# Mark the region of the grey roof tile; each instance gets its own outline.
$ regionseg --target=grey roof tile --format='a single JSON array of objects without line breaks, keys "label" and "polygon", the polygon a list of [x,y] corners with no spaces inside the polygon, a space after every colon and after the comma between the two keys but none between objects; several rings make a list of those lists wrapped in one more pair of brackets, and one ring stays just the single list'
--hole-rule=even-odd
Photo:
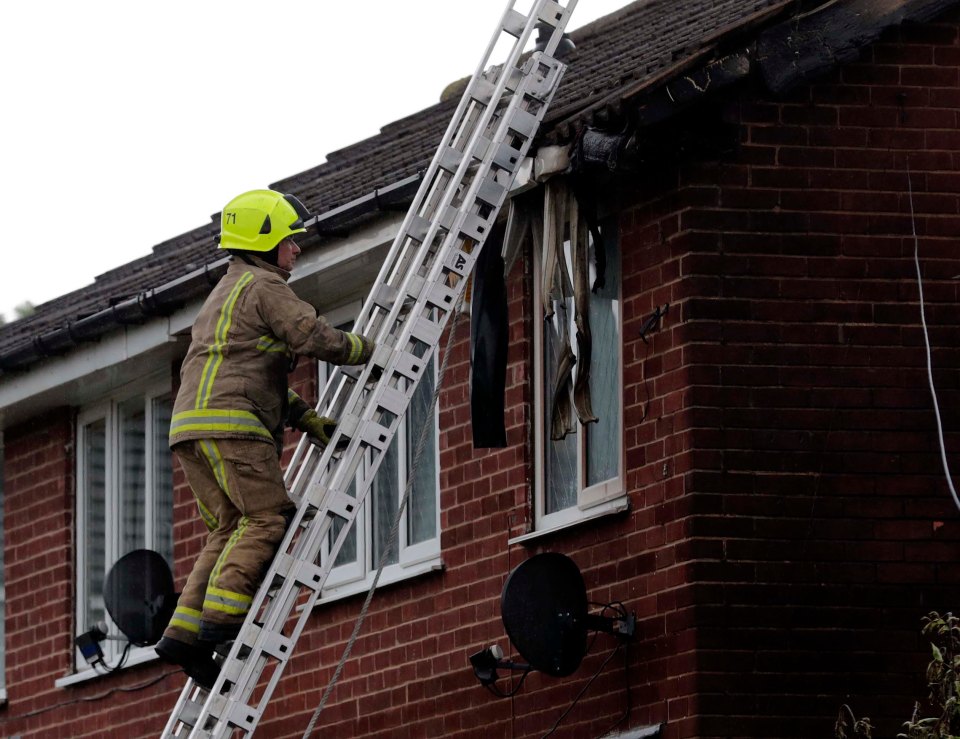
[{"label": "grey roof tile", "polygon": [[[785,0],[640,0],[571,33],[577,48],[568,60],[569,66],[550,113],[553,118],[568,116],[624,87],[650,79],[713,43],[718,32],[735,27],[758,11],[785,6]],[[422,111],[384,126],[379,134],[329,154],[325,163],[272,184],[276,189],[297,193],[314,212],[323,213],[411,175],[427,166],[457,104],[455,99],[438,103]],[[30,343],[33,338],[110,307],[117,302],[160,285],[221,258],[214,248],[213,237],[217,228],[211,223],[157,245],[148,255],[100,275],[94,283],[38,306],[34,315],[0,327],[0,355]]]}]

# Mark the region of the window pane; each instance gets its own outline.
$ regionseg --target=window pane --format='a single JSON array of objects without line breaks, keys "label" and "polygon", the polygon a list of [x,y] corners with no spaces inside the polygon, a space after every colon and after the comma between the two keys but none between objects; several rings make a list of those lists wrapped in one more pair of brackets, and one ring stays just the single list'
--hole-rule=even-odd
[{"label": "window pane", "polygon": [[172,409],[172,401],[170,396],[152,399],[153,481],[153,548],[173,567],[173,475],[172,458],[168,444],[168,438]]},{"label": "window pane", "polygon": [[[335,566],[350,564],[357,562],[358,555],[357,544],[357,528],[362,514],[359,510],[351,530],[348,534],[335,560]],[[329,544],[331,547],[345,524],[338,518],[334,520],[329,535]],[[323,388],[328,378],[328,368],[326,364],[321,362],[319,373],[319,386]],[[344,331],[351,331],[353,324],[353,320],[337,324],[338,329]],[[352,498],[357,498],[356,485],[355,479],[348,488],[348,493]]]},{"label": "window pane", "polygon": [[106,478],[105,474],[106,434],[105,420],[101,419],[85,426],[83,432],[84,476],[84,529],[83,533],[85,572],[81,575],[84,579],[86,602],[84,606],[85,623],[79,624],[79,631],[85,631],[96,622],[104,620],[103,588],[106,568],[105,557],[105,512]]},{"label": "window pane", "polygon": [[[620,366],[620,305],[619,301],[620,269],[618,249],[613,248],[614,239],[607,237],[601,247],[605,249],[606,257],[605,286],[590,296],[589,320],[592,335],[591,388],[592,408],[599,421],[586,427],[587,439],[587,485],[593,485],[619,476],[620,447],[621,443],[620,410],[621,377]],[[594,282],[596,261],[592,254],[589,263],[591,268],[590,283]]]},{"label": "window pane", "polygon": [[135,549],[142,548],[146,546],[145,533],[146,466],[145,461],[145,414],[143,397],[139,397],[124,402],[119,406],[120,478],[119,484],[121,556]]},{"label": "window pane", "polygon": [[423,449],[414,474],[414,481],[407,507],[407,544],[416,544],[436,537],[437,474],[436,467],[436,431],[434,419],[433,394],[435,389],[434,363],[432,359],[411,401],[407,416],[408,450],[407,469],[411,470],[422,430],[427,429]]},{"label": "window pane", "polygon": [[[370,569],[375,570],[379,563],[381,555],[389,541],[390,532],[395,520],[399,503],[398,490],[399,468],[399,454],[398,449],[399,433],[394,438],[378,469],[371,489],[372,501],[373,560],[370,564]],[[390,564],[398,562],[398,547],[394,546],[385,563]]]},{"label": "window pane", "polygon": [[577,505],[577,434],[569,434],[563,441],[550,440],[551,419],[555,377],[562,348],[562,321],[568,321],[568,314],[562,301],[554,301],[554,315],[544,322],[544,333],[543,416],[541,420],[546,447],[546,495],[544,503],[544,513],[549,514]]}]

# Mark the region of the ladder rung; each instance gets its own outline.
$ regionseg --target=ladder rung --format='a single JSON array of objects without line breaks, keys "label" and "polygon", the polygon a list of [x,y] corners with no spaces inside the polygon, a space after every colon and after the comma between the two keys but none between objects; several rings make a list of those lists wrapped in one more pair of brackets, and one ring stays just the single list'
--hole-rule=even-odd
[{"label": "ladder rung", "polygon": [[[362,427],[360,434],[362,442],[381,451],[384,451],[391,440],[392,434],[389,429],[373,421],[367,421]],[[344,497],[352,501],[355,507],[356,501],[345,494],[340,494]]]},{"label": "ladder rung", "polygon": [[177,718],[183,724],[190,727],[194,727],[199,717],[202,706],[202,704],[195,701],[188,701],[183,707]]},{"label": "ladder rung", "polygon": [[485,159],[489,151],[492,144],[491,140],[485,136],[478,136],[472,155],[478,161]]},{"label": "ladder rung", "polygon": [[371,300],[379,307],[389,312],[397,300],[398,291],[386,283],[380,283],[371,294]]},{"label": "ladder rung", "polygon": [[459,211],[452,206],[447,208],[442,212],[438,213],[436,217],[440,227],[444,232],[448,232],[452,229],[458,215]]},{"label": "ladder rung", "polygon": [[435,346],[439,341],[442,334],[442,327],[438,324],[422,316],[411,326],[410,331],[412,337],[430,346]]},{"label": "ladder rung", "polygon": [[493,206],[499,206],[505,198],[507,193],[507,188],[496,181],[495,177],[489,177],[481,182],[477,194],[478,199],[487,204]]},{"label": "ladder rung", "polygon": [[443,264],[446,269],[462,277],[466,275],[472,267],[473,261],[469,254],[461,250],[455,250],[447,254]]},{"label": "ladder rung", "polygon": [[419,215],[415,215],[411,217],[410,222],[407,228],[407,235],[419,243],[424,242],[431,226],[431,221]]},{"label": "ladder rung", "polygon": [[[244,666],[244,662],[238,659],[233,661],[229,660],[225,661],[221,669],[221,674],[226,682],[236,683],[239,679]],[[257,627],[257,631],[259,632],[259,627]]]},{"label": "ladder rung", "polygon": [[438,163],[439,167],[451,174],[456,172],[463,158],[463,154],[456,149],[448,146],[443,149]]},{"label": "ladder rung", "polygon": [[262,651],[276,659],[286,661],[291,656],[294,644],[292,640],[281,633],[275,632],[263,631],[263,636],[261,642]]},{"label": "ladder rung", "polygon": [[469,91],[470,97],[476,102],[485,106],[489,105],[492,99],[495,89],[495,85],[489,81],[483,78],[477,78]]},{"label": "ladder rung", "polygon": [[528,17],[513,9],[510,9],[506,14],[502,26],[502,30],[516,38],[520,38],[526,26]]},{"label": "ladder rung", "polygon": [[513,68],[507,71],[507,80],[504,87],[511,93],[515,92],[523,80],[523,72],[518,68]]},{"label": "ladder rung", "polygon": [[422,359],[412,354],[405,352],[401,352],[398,356],[394,369],[395,372],[409,380],[414,381],[418,380],[424,369],[425,363]]},{"label": "ladder rung", "polygon": [[481,242],[486,238],[491,225],[487,219],[475,214],[466,214],[460,229],[460,234],[476,242]]},{"label": "ladder rung", "polygon": [[388,386],[383,386],[379,391],[375,401],[378,407],[398,417],[406,410],[407,404],[407,398],[403,393],[396,389]]},{"label": "ladder rung", "polygon": [[351,520],[356,509],[357,505],[356,499],[352,496],[342,492],[330,489],[327,494],[327,509],[328,513],[339,517],[346,520]]},{"label": "ladder rung", "polygon": [[294,578],[296,582],[315,591],[319,591],[323,585],[324,570],[313,563],[313,562],[297,560],[285,554],[292,564],[287,570],[288,576]]},{"label": "ladder rung", "polygon": [[260,712],[254,708],[243,703],[235,702],[230,702],[226,713],[220,717],[240,729],[251,732],[254,731],[259,720],[260,716]]},{"label": "ladder rung", "polygon": [[511,173],[518,167],[522,157],[521,152],[511,146],[507,143],[502,143],[498,149],[494,157],[493,163],[498,167]]},{"label": "ladder rung", "polygon": [[539,121],[536,116],[523,110],[518,109],[510,124],[510,129],[520,135],[526,138],[532,137],[536,132],[539,126]]},{"label": "ladder rung", "polygon": [[430,304],[444,310],[451,310],[455,303],[457,296],[456,292],[442,282],[431,283],[430,289],[426,291],[425,300]]},{"label": "ladder rung", "polygon": [[555,28],[570,14],[554,0],[547,0],[541,9],[538,16],[540,20]]}]

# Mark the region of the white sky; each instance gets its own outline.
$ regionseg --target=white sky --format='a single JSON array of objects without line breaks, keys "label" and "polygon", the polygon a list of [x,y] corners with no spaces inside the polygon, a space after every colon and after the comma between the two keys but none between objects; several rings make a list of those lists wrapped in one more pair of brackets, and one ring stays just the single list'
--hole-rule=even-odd
[{"label": "white sky", "polygon": [[[376,134],[381,126],[434,104],[447,83],[474,73],[507,0],[462,3],[455,0],[272,0],[271,4],[246,0],[168,0],[162,3],[109,0],[6,2],[0,32],[0,79],[3,91],[0,118],[0,200],[3,204],[0,314],[12,321],[15,307],[27,300],[37,305],[89,284],[100,274],[149,253],[154,245],[206,223],[233,196],[321,164],[329,152]],[[629,0],[578,0],[568,31],[626,5]],[[517,0],[515,8],[526,10],[531,0]]]}]

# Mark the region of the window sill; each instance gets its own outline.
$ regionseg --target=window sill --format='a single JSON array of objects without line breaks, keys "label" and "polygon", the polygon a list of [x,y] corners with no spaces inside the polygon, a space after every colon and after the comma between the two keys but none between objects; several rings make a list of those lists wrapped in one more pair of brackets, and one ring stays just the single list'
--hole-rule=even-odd
[{"label": "window sill", "polygon": [[[445,567],[440,556],[404,567],[393,566],[385,568],[378,583],[378,589],[383,586],[418,577],[434,572],[442,571]],[[315,608],[360,594],[368,592],[375,573],[371,572],[363,579],[332,586],[324,590],[320,598],[315,605]]]},{"label": "window sill", "polygon": [[[108,676],[115,673],[106,673],[98,671],[90,666],[80,671],[57,679],[54,684],[56,688],[63,688],[82,683],[99,678]],[[122,670],[150,662],[160,660],[152,647],[145,647],[132,651],[124,665]]]},{"label": "window sill", "polygon": [[[378,588],[408,579],[443,570],[444,566],[441,558],[438,557],[403,568],[395,567],[385,569],[378,584]],[[372,583],[373,572],[367,578],[337,586],[332,587],[324,592],[316,607],[348,598],[359,593],[366,593]],[[75,673],[57,679],[54,684],[58,688],[63,688],[110,675],[90,667]],[[153,648],[141,648],[131,654],[124,665],[124,669],[159,660]],[[0,691],[0,706],[6,701],[6,691]]]},{"label": "window sill", "polygon": [[537,530],[508,539],[508,545],[525,544],[535,540],[603,518],[619,514],[629,510],[630,506],[629,496],[624,496],[590,508],[579,517],[574,520],[545,529]]}]

